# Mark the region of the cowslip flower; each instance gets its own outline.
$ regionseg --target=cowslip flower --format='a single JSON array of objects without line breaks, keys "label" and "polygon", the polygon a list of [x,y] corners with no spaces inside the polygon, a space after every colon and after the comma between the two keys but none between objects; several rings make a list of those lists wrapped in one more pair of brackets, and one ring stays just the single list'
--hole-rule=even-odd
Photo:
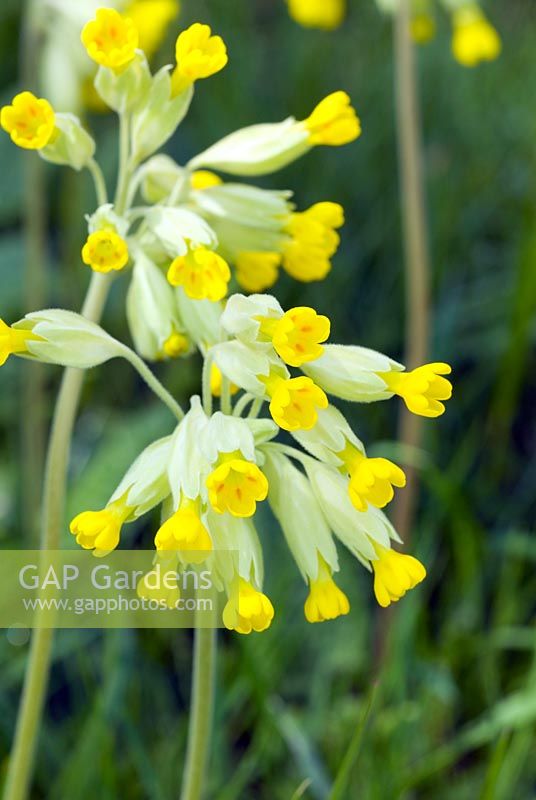
[{"label": "cowslip flower", "polygon": [[310,28],[317,28],[325,30],[334,30],[343,23],[346,11],[346,0],[287,0],[289,13],[293,20],[305,27]]},{"label": "cowslip flower", "polygon": [[181,286],[189,297],[197,300],[208,299],[214,302],[219,301],[227,295],[227,289],[231,276],[230,270],[228,265],[220,255],[204,247],[198,247],[191,250],[184,256],[180,256],[173,260],[166,275],[171,286]]},{"label": "cowslip flower", "polygon": [[139,42],[139,33],[133,21],[128,17],[123,16],[116,10],[112,8],[99,8],[96,13],[95,19],[87,23],[82,30],[81,39],[90,58],[98,64],[117,72],[122,72],[135,57]]},{"label": "cowslip flower", "polygon": [[46,99],[38,98],[30,92],[24,91],[13,98],[11,105],[4,106],[0,113],[0,123],[3,129],[8,133],[15,144],[24,149],[42,149],[49,143],[55,134],[56,127],[54,110]]},{"label": "cowslip flower", "polygon": [[172,80],[173,93],[177,96],[197,80],[207,78],[221,71],[226,65],[228,61],[227,50],[223,39],[219,36],[213,35],[210,26],[198,23],[194,23],[191,27],[181,33],[176,41],[176,59],[177,63]]},{"label": "cowslip flower", "polygon": [[469,4],[454,11],[452,18],[453,27],[452,50],[455,59],[464,66],[473,67],[484,61],[493,61],[499,56],[502,48],[500,36],[497,31],[484,15],[477,5]]},{"label": "cowslip flower", "polygon": [[282,122],[250,126],[227,136],[190,161],[189,169],[209,168],[241,176],[255,176],[267,174],[285,166],[306,153],[313,147],[318,145],[339,146],[350,143],[361,135],[361,124],[348,95],[343,91],[336,91],[322,100],[305,120],[297,121],[293,116]]},{"label": "cowslip flower", "polygon": [[128,246],[124,239],[112,230],[101,230],[90,234],[87,239],[82,251],[82,258],[83,262],[97,272],[105,273],[122,270],[128,262],[129,258]]}]

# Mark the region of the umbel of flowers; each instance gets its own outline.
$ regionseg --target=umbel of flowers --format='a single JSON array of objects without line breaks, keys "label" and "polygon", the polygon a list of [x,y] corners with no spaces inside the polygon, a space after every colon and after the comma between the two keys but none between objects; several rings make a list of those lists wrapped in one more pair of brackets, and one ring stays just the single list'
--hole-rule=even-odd
[{"label": "umbel of flowers", "polygon": [[[92,138],[74,115],[56,113],[47,101],[24,91],[1,111],[1,123],[15,143],[51,161],[90,170],[96,180],[101,203],[90,216],[80,261],[95,272],[128,277],[125,308],[136,352],[81,315],[60,308],[34,312],[10,326],[0,320],[0,365],[10,356],[87,369],[117,357],[128,359],[177,417],[176,428],[142,452],[100,510],[84,510],[71,521],[71,532],[82,547],[103,558],[119,545],[123,526],[160,506],[162,522],[154,537],[155,562],[185,569],[192,564],[207,563],[228,599],[223,614],[224,625],[243,634],[268,628],[275,610],[263,590],[263,552],[254,522],[258,503],[269,502],[308,591],[303,609],[310,623],[332,619],[349,612],[349,601],[333,579],[339,568],[336,541],[341,541],[373,576],[375,596],[382,607],[398,600],[425,577],[425,568],[414,558],[392,547],[402,542],[383,511],[405,480],[403,469],[386,458],[371,458],[331,398],[366,403],[400,397],[411,412],[430,418],[441,416],[452,390],[448,365],[434,362],[410,371],[389,357],[364,347],[330,343],[330,319],[305,305],[284,310],[273,295],[258,293],[274,284],[281,268],[300,281],[320,280],[328,274],[345,218],[340,205],[322,200],[303,212],[294,208],[288,191],[269,191],[241,183],[224,182],[217,172],[243,177],[268,174],[319,145],[343,145],[359,137],[360,124],[347,95],[339,90],[321,101],[306,119],[256,125],[229,135],[182,166],[155,151],[171,137],[189,109],[196,82],[219,72],[227,64],[226,44],[205,25],[196,23],[177,37],[176,63],[152,76],[133,21],[110,9],[100,9],[81,33],[88,54],[99,66],[94,85],[101,98],[120,115],[123,133],[122,174],[116,205],[105,202]],[[187,357],[197,350],[203,355],[202,397],[193,396],[186,414],[142,361]],[[157,598],[173,607],[179,592],[165,590]],[[277,441],[280,429],[292,435],[294,446]],[[229,291],[235,280],[252,295]],[[137,591],[148,594],[147,582],[142,579]]]},{"label": "umbel of flowers", "polygon": [[[439,5],[450,16],[452,28],[452,38],[451,47],[454,58],[464,67],[473,67],[484,61],[494,61],[500,54],[502,45],[498,32],[486,17],[480,5],[470,0],[409,0],[411,31],[414,41],[420,44],[425,44],[435,37],[436,29],[436,20]],[[316,28],[329,31],[337,28],[344,22],[348,5],[347,0],[287,0],[289,13],[294,20],[306,28]],[[399,0],[376,0],[377,5],[385,13],[394,14],[399,6]]]}]

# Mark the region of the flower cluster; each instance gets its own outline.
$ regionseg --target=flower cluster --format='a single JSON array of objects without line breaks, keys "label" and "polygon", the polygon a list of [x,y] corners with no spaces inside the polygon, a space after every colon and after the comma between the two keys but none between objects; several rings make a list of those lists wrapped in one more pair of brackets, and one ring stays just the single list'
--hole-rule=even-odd
[{"label": "flower cluster", "polygon": [[[225,137],[183,166],[155,152],[170,138],[189,109],[196,82],[222,71],[228,59],[225,43],[206,26],[197,22],[177,37],[175,64],[151,75],[135,22],[106,7],[84,26],[81,37],[88,54],[99,66],[95,79],[95,91],[120,117],[123,134],[116,202],[108,204],[90,136],[75,116],[55,112],[47,101],[22,92],[1,113],[1,124],[17,145],[38,151],[41,157],[79,169],[87,166],[95,179],[100,204],[88,218],[88,236],[81,255],[97,282],[128,274],[125,308],[136,353],[82,316],[59,308],[30,313],[10,327],[0,320],[0,365],[12,356],[89,369],[113,358],[127,358],[179,420],[170,435],[153,443],[140,454],[101,510],[80,512],[71,522],[71,532],[82,547],[103,558],[118,546],[123,526],[160,507],[162,523],[154,535],[155,561],[179,570],[207,563],[226,597],[222,623],[241,633],[266,630],[275,614],[272,603],[263,592],[263,553],[254,523],[258,504],[267,501],[279,522],[290,551],[309,589],[303,610],[309,622],[325,621],[349,612],[349,602],[332,578],[339,568],[335,539],[341,541],[374,576],[374,591],[380,606],[396,601],[426,577],[422,564],[392,547],[401,540],[382,510],[405,483],[404,470],[385,457],[367,457],[366,448],[328,396],[365,404],[400,396],[411,412],[430,418],[441,416],[452,390],[447,363],[431,363],[410,371],[387,356],[368,348],[330,343],[331,320],[306,305],[284,310],[273,295],[258,293],[274,283],[281,268],[298,281],[322,280],[329,272],[345,216],[339,204],[325,200],[299,212],[290,201],[290,193],[224,181],[216,172],[248,178],[272,172],[319,145],[341,146],[359,137],[360,123],[347,95],[339,90],[321,101],[307,118],[252,126]],[[203,357],[202,398],[193,396],[186,414],[142,361],[190,356],[197,349]],[[276,441],[280,430],[292,434],[296,447]],[[156,597],[164,603],[176,602],[178,589]],[[252,295],[229,292],[234,279]],[[144,596],[151,591],[143,578],[137,590]],[[220,409],[214,412],[214,397],[219,397]]]},{"label": "flower cluster", "polygon": [[[488,20],[479,5],[471,0],[438,0],[451,17],[452,29],[452,52],[455,59],[463,66],[473,67],[484,61],[494,61],[500,54],[502,45],[498,32]],[[346,14],[346,0],[287,0],[289,14],[298,23],[307,28],[316,28],[329,31],[338,28],[344,21]],[[412,39],[419,44],[426,44],[434,38],[436,31],[436,0],[410,0],[410,20]],[[378,6],[384,13],[395,14],[400,0],[376,0]]]}]

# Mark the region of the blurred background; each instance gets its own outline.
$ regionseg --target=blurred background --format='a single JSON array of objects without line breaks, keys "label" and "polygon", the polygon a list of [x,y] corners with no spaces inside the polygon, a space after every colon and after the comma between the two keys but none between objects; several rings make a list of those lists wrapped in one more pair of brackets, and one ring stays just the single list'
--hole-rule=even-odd
[{"label": "blurred background", "polygon": [[[424,448],[413,455],[423,485],[410,546],[428,568],[428,579],[393,609],[388,645],[379,653],[388,618],[375,604],[369,575],[344,552],[339,582],[353,604],[350,616],[312,627],[302,617],[305,589],[268,510],[259,523],[266,561],[266,590],[276,606],[276,620],[266,633],[244,637],[221,631],[215,729],[207,796],[223,800],[327,799],[336,780],[340,798],[506,798],[535,798],[536,640],[533,624],[536,596],[535,488],[536,484],[536,114],[536,4],[531,0],[491,0],[485,6],[504,42],[499,60],[466,70],[451,58],[449,18],[438,18],[436,38],[418,51],[433,284],[431,360],[453,364],[455,393],[442,419],[425,424]],[[304,286],[283,277],[274,290],[283,306],[311,305],[332,317],[333,341],[364,344],[401,359],[404,347],[404,282],[393,88],[392,21],[370,0],[350,0],[347,22],[334,32],[303,29],[290,19],[283,0],[183,0],[180,15],[152,63],[169,63],[177,30],[197,20],[208,22],[227,42],[231,61],[224,72],[199,86],[192,111],[167,149],[180,163],[228,132],[250,123],[306,116],[320,97],[339,88],[349,92],[363,122],[363,136],[346,148],[321,148],[261,184],[271,188],[293,188],[300,208],[321,200],[340,201],[347,212],[341,248],[326,282]],[[78,631],[58,631],[32,798],[162,800],[177,796],[186,742],[192,641],[191,631]],[[79,259],[85,235],[84,214],[94,210],[89,177],[42,164],[35,155],[20,152],[4,134],[0,138],[0,316],[9,322],[40,306],[79,308],[89,273]],[[72,451],[68,515],[102,505],[134,456],[154,438],[169,432],[169,418],[125,363],[113,362],[88,375]],[[48,367],[41,382],[37,367],[12,358],[2,369],[0,400],[0,544],[3,549],[35,547],[39,530],[33,509],[40,492],[42,451],[61,370]],[[40,76],[50,82],[42,94],[73,97],[70,70],[39,68],[18,0],[3,0],[0,6],[0,104]],[[0,778],[5,772],[28,648],[27,637],[0,633]],[[343,408],[372,453],[396,454],[397,402]],[[116,168],[116,118],[81,109],[99,142],[98,157],[111,178]],[[158,367],[159,376],[182,399],[199,390],[200,366],[196,359]],[[128,339],[124,310],[125,283],[117,280],[103,323],[116,337]],[[126,546],[150,546],[155,519],[127,529]],[[65,51],[79,46],[62,32]],[[21,424],[32,406],[32,429]]]}]

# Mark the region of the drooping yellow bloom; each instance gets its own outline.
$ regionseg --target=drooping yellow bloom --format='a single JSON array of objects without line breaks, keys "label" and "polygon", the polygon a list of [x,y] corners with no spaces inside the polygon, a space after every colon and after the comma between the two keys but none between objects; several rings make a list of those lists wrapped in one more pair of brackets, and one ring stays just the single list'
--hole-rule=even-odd
[{"label": "drooping yellow bloom", "polygon": [[[215,397],[221,397],[223,378],[221,371],[214,362],[211,366],[210,382],[211,394]],[[230,385],[231,396],[235,394],[239,391],[239,387],[232,383]]]},{"label": "drooping yellow bloom", "polygon": [[85,25],[81,34],[81,39],[91,59],[101,66],[107,67],[116,72],[122,72],[134,58],[139,44],[139,33],[132,19],[120,15],[115,9],[107,8],[99,8],[96,13],[96,17]]},{"label": "drooping yellow bloom", "polygon": [[209,532],[199,517],[199,502],[183,498],[178,509],[159,529],[155,537],[155,544],[158,551],[174,551],[187,554],[189,560],[195,563],[204,561],[212,550],[212,542]]},{"label": "drooping yellow bloom", "polygon": [[361,124],[351,103],[350,97],[343,91],[338,91],[329,95],[318,104],[310,115],[303,123],[309,132],[309,141],[311,145],[322,145],[339,146],[352,142],[361,135]]},{"label": "drooping yellow bloom", "polygon": [[206,480],[210,504],[215,511],[221,514],[228,512],[237,517],[252,517],[256,511],[256,503],[266,499],[268,492],[268,481],[257,465],[243,459],[239,453],[231,453],[222,455],[219,464]]},{"label": "drooping yellow bloom", "polygon": [[124,268],[128,262],[129,258],[128,246],[124,239],[113,230],[103,229],[90,234],[82,250],[82,260],[95,271],[103,273],[120,270]]},{"label": "drooping yellow bloom", "polygon": [[125,504],[124,498],[121,498],[99,511],[87,511],[79,514],[70,522],[70,531],[76,538],[76,542],[84,549],[93,550],[95,556],[101,557],[106,555],[118,546],[122,526],[132,512],[132,508]]},{"label": "drooping yellow bloom", "polygon": [[276,252],[244,252],[239,254],[236,260],[236,277],[238,282],[242,288],[251,293],[259,293],[272,286],[277,280],[279,276],[279,269],[281,262],[281,255]]},{"label": "drooping yellow bloom", "polygon": [[4,364],[10,355],[29,353],[27,342],[33,340],[39,342],[42,338],[34,334],[30,330],[17,329],[9,326],[0,318],[0,367]]},{"label": "drooping yellow bloom", "polygon": [[250,582],[240,578],[235,593],[237,597],[232,596],[224,607],[223,614],[223,621],[226,628],[242,634],[248,634],[253,631],[262,632],[270,626],[275,613],[272,603],[266,595],[255,589]]},{"label": "drooping yellow bloom", "polygon": [[137,585],[137,593],[139,597],[148,600],[153,600],[170,609],[177,609],[181,595],[177,577],[176,569],[169,569],[162,563],[157,563],[156,567],[141,578]]},{"label": "drooping yellow bloom", "polygon": [[368,503],[378,508],[383,508],[393,499],[395,486],[399,488],[404,487],[406,483],[406,478],[402,469],[388,459],[382,458],[368,458],[356,447],[348,442],[344,451],[338,453],[350,477],[349,488],[349,495],[353,505],[359,511],[366,511]]},{"label": "drooping yellow bloom", "polygon": [[202,190],[223,184],[223,180],[214,172],[207,170],[198,170],[193,172],[190,178],[190,184],[192,189],[197,191]]},{"label": "drooping yellow bloom", "polygon": [[8,133],[15,144],[24,149],[42,149],[55,137],[55,114],[53,108],[47,100],[35,97],[31,92],[26,91],[14,96],[11,105],[4,106],[0,113],[0,123],[3,129]]},{"label": "drooping yellow bloom", "polygon": [[213,302],[219,301],[226,296],[231,274],[228,264],[223,258],[214,252],[204,247],[198,247],[188,252],[185,256],[178,256],[170,265],[167,275],[169,283],[174,286],[182,286],[188,297],[198,300],[203,299],[208,299]]},{"label": "drooping yellow bloom", "polygon": [[374,590],[376,598],[380,606],[385,607],[397,601],[413,588],[423,581],[426,576],[426,568],[415,558],[375,544],[374,546],[379,558],[371,562],[374,573]]},{"label": "drooping yellow bloom", "polygon": [[180,5],[176,0],[133,0],[125,9],[125,14],[133,23],[139,34],[139,49],[143,50],[149,59],[156,53],[163,39],[170,24],[179,15]]},{"label": "drooping yellow bloom", "polygon": [[178,358],[188,352],[190,348],[190,341],[186,335],[173,331],[163,345],[163,353],[169,358]]},{"label": "drooping yellow bloom", "polygon": [[455,58],[462,66],[473,67],[484,61],[493,61],[500,55],[502,44],[499,34],[476,5],[471,5],[458,9],[453,15],[453,26],[452,51]]},{"label": "drooping yellow bloom", "polygon": [[282,429],[289,431],[312,429],[316,423],[318,418],[317,408],[327,408],[328,402],[326,394],[308,377],[302,376],[285,380],[277,377],[264,378],[264,382],[271,400],[269,408],[273,419]]},{"label": "drooping yellow bloom", "polygon": [[413,15],[411,19],[411,33],[413,40],[418,44],[426,44],[434,38],[436,31],[436,25],[435,20],[431,13],[427,12],[422,12]]},{"label": "drooping yellow bloom", "polygon": [[333,30],[340,26],[344,20],[346,8],[346,0],[288,0],[289,15],[299,24],[305,27],[327,30]]},{"label": "drooping yellow bloom", "polygon": [[207,78],[220,71],[225,67],[228,61],[227,49],[224,42],[220,36],[213,36],[210,26],[199,23],[195,23],[180,34],[176,43],[176,56],[177,64],[172,77],[173,92],[176,96],[197,80]]},{"label": "drooping yellow bloom", "polygon": [[340,243],[340,238],[336,230],[344,224],[344,210],[339,204],[331,202],[322,202],[314,205],[304,212],[300,212],[291,214],[284,229],[290,238],[283,246],[283,266],[289,275],[295,279],[305,282],[321,280],[328,274],[331,268],[331,258],[337,250]]},{"label": "drooping yellow bloom", "polygon": [[319,570],[317,579],[310,579],[310,590],[304,606],[304,611],[307,621],[311,623],[323,622],[327,620],[332,620],[349,613],[350,605],[347,597],[333,580],[331,571],[323,559],[319,555]]},{"label": "drooping yellow bloom", "polygon": [[407,372],[392,371],[387,373],[377,373],[385,381],[390,391],[402,398],[410,411],[415,414],[431,418],[437,417],[443,414],[445,410],[445,405],[442,401],[448,400],[452,394],[452,384],[443,376],[451,373],[452,369],[448,364],[438,362],[424,365],[414,370]]},{"label": "drooping yellow bloom", "polygon": [[330,321],[326,316],[318,315],[314,309],[307,307],[296,307],[286,312],[280,319],[264,318],[261,321],[260,331],[271,338],[274,348],[284,362],[293,367],[299,367],[303,364],[317,359],[322,355],[323,349],[321,343],[326,341],[330,334]]}]

